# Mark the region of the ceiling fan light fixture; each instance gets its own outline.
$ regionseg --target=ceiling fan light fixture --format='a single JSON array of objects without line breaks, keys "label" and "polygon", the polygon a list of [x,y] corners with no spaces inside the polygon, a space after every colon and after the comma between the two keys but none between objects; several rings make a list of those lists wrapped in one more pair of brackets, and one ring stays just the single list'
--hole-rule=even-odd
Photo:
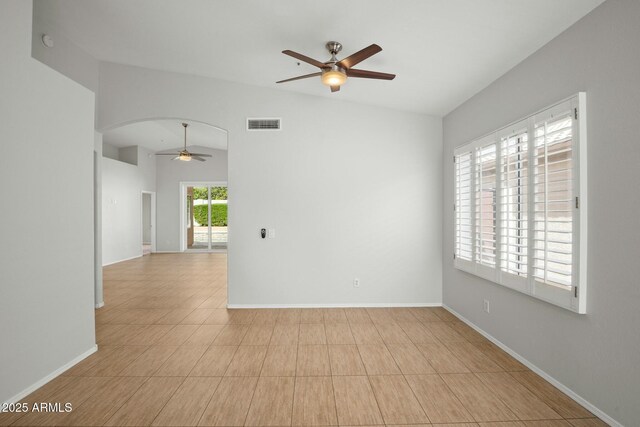
[{"label": "ceiling fan light fixture", "polygon": [[329,70],[323,72],[322,75],[321,80],[324,85],[331,86],[340,86],[346,82],[347,78],[346,73],[339,68],[335,67],[337,68]]},{"label": "ceiling fan light fixture", "polygon": [[187,152],[181,152],[178,159],[181,161],[191,161],[191,154]]}]

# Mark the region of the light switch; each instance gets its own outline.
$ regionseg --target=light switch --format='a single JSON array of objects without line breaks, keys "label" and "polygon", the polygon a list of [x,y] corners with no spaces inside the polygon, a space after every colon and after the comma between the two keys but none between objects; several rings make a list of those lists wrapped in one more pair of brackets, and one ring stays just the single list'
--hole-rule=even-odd
[{"label": "light switch", "polygon": [[268,238],[275,238],[275,229],[271,228],[269,228],[268,231]]}]

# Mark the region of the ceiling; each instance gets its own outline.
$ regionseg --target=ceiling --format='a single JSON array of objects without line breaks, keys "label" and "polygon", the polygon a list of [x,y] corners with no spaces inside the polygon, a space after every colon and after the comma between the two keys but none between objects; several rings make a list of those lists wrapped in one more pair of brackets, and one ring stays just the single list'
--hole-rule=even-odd
[{"label": "ceiling", "polygon": [[[478,92],[574,23],[604,0],[322,0],[111,0],[107,1],[51,0],[39,4],[47,21],[56,26],[64,35],[97,59],[149,68],[211,77],[249,84],[442,116]],[[344,47],[339,59],[376,42],[384,50],[360,64],[358,68],[398,74],[394,82],[350,78],[340,91],[332,94],[317,78],[276,85],[275,81],[317,71],[314,67],[279,53],[286,48],[325,62],[330,57],[323,45],[330,40],[340,41]]]},{"label": "ceiling", "polygon": [[161,151],[182,149],[184,142],[184,129],[181,124],[185,122],[189,124],[187,131],[187,147],[197,146],[206,148],[227,150],[227,132],[203,123],[186,120],[167,119],[165,120],[153,120],[133,123],[107,131],[103,135],[103,142],[118,147],[126,147],[136,145],[144,147],[154,152]]}]

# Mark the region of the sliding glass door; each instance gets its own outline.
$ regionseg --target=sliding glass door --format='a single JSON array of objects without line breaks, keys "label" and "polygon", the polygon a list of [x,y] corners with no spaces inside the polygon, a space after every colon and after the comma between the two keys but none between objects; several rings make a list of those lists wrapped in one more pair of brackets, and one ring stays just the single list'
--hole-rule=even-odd
[{"label": "sliding glass door", "polygon": [[227,225],[227,187],[203,184],[198,186],[187,186],[185,191],[186,199],[186,207],[185,218],[187,249],[196,250],[226,249],[228,240]]}]

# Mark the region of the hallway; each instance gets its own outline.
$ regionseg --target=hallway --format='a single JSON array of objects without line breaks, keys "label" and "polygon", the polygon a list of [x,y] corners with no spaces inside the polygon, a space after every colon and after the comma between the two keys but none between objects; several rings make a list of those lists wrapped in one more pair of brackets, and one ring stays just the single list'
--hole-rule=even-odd
[{"label": "hallway", "polygon": [[596,426],[605,424],[442,308],[372,308],[226,310],[226,254],[202,253],[198,254],[154,254],[104,268],[105,307],[96,311],[96,328],[99,351],[27,397],[26,402],[71,402],[74,411],[67,413],[0,414],[0,425],[216,425],[220,426],[297,425],[421,425],[455,423],[465,426]]}]

